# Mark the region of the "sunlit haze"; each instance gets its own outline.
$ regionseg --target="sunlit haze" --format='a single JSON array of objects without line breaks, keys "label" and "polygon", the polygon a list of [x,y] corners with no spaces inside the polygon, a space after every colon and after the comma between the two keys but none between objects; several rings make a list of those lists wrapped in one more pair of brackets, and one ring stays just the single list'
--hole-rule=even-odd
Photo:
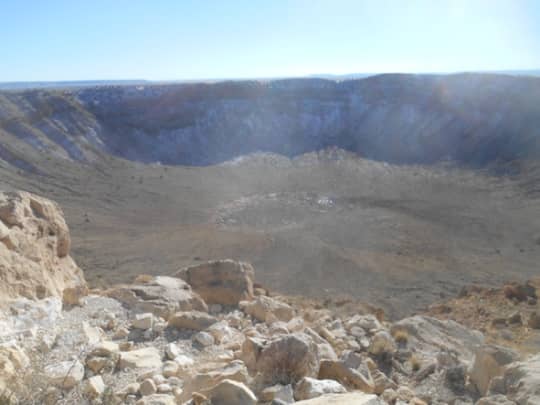
[{"label": "sunlit haze", "polygon": [[0,81],[119,79],[139,78],[156,80],[295,76],[314,74],[338,74],[368,72],[440,72],[481,70],[532,69],[540,67],[540,5],[536,0],[434,1],[282,0],[264,1],[85,1],[4,1],[0,8],[2,48]]}]

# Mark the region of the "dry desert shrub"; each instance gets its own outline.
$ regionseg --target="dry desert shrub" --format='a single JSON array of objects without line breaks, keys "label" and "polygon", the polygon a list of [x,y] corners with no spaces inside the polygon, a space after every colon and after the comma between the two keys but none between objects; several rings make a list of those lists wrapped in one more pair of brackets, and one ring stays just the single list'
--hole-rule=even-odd
[{"label": "dry desert shrub", "polygon": [[409,334],[407,330],[403,329],[397,329],[392,334],[394,339],[398,345],[402,346],[406,346],[408,342],[409,338]]},{"label": "dry desert shrub", "polygon": [[416,372],[420,370],[422,365],[422,362],[420,358],[415,354],[414,354],[410,357],[409,361],[411,366],[412,371]]}]

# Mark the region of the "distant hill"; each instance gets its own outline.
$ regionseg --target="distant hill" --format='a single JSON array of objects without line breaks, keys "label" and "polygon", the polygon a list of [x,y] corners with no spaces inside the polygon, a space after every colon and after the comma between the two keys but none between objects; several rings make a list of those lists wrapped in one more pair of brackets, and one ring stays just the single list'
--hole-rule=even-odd
[{"label": "distant hill", "polygon": [[[382,73],[359,73],[337,74],[328,74],[323,73],[319,74],[313,74],[308,77],[313,78],[318,78],[338,81],[359,79],[366,78],[372,76],[379,75]],[[473,71],[459,72],[460,73],[499,74],[507,75],[520,76],[540,76],[540,69],[536,69],[534,70],[507,70],[485,71]],[[431,72],[429,73],[422,73],[422,75],[444,75],[448,73],[436,72]],[[458,74],[458,72],[449,74],[448,75],[454,74]]]},{"label": "distant hill", "polygon": [[37,89],[71,88],[77,88],[99,86],[136,85],[145,84],[149,82],[142,79],[135,79],[131,80],[94,80],[72,81],[43,81],[35,82],[37,81],[25,82],[0,82],[0,90],[14,90]]},{"label": "distant hill", "polygon": [[[136,79],[114,80],[91,80],[69,81],[38,81],[0,82],[0,90],[19,90],[42,89],[75,89],[89,87],[124,86],[147,85],[159,85],[193,83],[216,83],[228,81],[234,81],[239,82],[251,80],[255,81],[266,82],[281,80],[290,80],[303,79],[300,77],[290,77],[285,76],[281,77],[241,78],[210,78],[202,80],[183,79],[181,80],[156,80]],[[401,74],[399,73],[369,73],[362,73],[334,74],[329,73],[311,74],[302,78],[306,79],[322,79],[336,81],[356,80],[384,74]],[[455,73],[456,74],[468,73],[489,74],[498,74],[518,76],[540,76],[540,69],[534,70],[511,70],[489,71],[471,71]],[[414,74],[412,75],[433,75],[442,76],[446,75],[451,76],[452,74],[438,72]]]}]

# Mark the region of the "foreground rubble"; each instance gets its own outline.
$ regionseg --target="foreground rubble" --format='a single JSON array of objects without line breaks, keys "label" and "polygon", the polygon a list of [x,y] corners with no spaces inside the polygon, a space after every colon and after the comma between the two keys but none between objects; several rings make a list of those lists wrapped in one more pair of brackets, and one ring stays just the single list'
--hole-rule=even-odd
[{"label": "foreground rubble", "polygon": [[[518,350],[495,344],[482,333],[452,320],[419,315],[392,322],[385,320],[382,312],[359,307],[356,314],[346,314],[319,303],[315,305],[299,304],[297,300],[272,295],[262,288],[254,288],[255,271],[251,265],[224,259],[182,269],[173,277],[141,275],[132,284],[117,286],[106,291],[88,291],[83,283],[66,284],[63,291],[55,291],[43,299],[14,298],[5,304],[0,312],[0,403],[91,404],[168,404],[219,405],[284,404],[296,402],[300,404],[418,405],[427,404],[540,404],[540,358],[523,356]],[[505,299],[526,301],[529,308],[538,304],[527,297],[536,297],[536,291],[528,288],[511,290]],[[51,242],[50,247],[57,250],[58,246]]]},{"label": "foreground rubble", "polygon": [[[0,347],[1,375],[4,393],[12,392],[11,401],[23,403],[33,397],[50,404],[280,404],[296,402],[305,404],[535,404],[540,394],[539,356],[524,359],[514,350],[486,343],[482,333],[465,327],[456,322],[418,315],[392,323],[367,312],[347,317],[324,308],[290,306],[285,297],[260,295],[249,290],[250,283],[235,283],[237,289],[247,289],[226,295],[251,298],[231,305],[209,305],[187,284],[178,278],[168,284],[163,277],[139,276],[133,284],[99,294],[95,291],[79,299],[79,305],[63,304],[59,297],[33,301],[22,298],[12,301],[3,314],[3,333]],[[231,261],[210,264],[218,270],[221,263],[228,267],[226,278],[231,279]],[[238,265],[239,276],[246,277],[245,267]],[[213,286],[219,281],[214,274],[208,282]],[[199,277],[197,289],[201,290],[202,281]]]}]

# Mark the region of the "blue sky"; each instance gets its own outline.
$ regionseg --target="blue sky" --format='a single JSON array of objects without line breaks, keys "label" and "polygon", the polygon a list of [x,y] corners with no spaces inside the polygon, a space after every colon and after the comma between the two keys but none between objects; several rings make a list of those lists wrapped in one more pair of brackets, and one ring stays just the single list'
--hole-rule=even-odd
[{"label": "blue sky", "polygon": [[155,80],[295,76],[319,73],[388,72],[415,72],[524,69],[540,68],[540,0],[270,0],[91,0],[0,0],[0,81],[73,80],[142,78]]}]

